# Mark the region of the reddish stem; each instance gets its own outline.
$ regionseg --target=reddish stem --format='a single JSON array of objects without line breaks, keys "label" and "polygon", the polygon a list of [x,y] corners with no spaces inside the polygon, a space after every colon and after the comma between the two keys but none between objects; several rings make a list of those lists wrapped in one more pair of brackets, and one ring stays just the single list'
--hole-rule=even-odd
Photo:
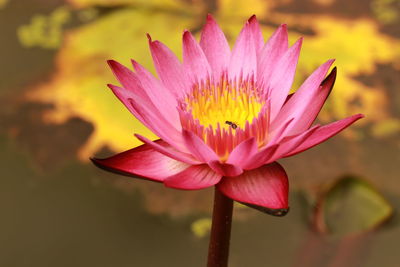
[{"label": "reddish stem", "polygon": [[232,220],[233,204],[233,200],[225,196],[215,187],[214,203],[212,223],[208,257],[208,267],[228,267],[229,247]]}]

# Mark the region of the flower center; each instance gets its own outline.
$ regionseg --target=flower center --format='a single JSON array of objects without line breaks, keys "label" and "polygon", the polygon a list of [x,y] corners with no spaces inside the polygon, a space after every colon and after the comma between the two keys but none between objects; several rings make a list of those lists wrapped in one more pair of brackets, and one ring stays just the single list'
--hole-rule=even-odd
[{"label": "flower center", "polygon": [[261,95],[253,79],[249,79],[237,81],[230,81],[223,77],[218,83],[208,82],[194,85],[192,89],[184,98],[179,101],[179,107],[182,127],[193,132],[205,141],[219,156],[221,160],[226,160],[233,148],[245,140],[255,136],[259,146],[264,146],[268,133],[269,117],[266,106],[267,106],[266,96]]},{"label": "flower center", "polygon": [[191,95],[187,96],[185,100],[187,111],[191,112],[193,118],[198,120],[201,125],[215,129],[219,128],[227,130],[230,128],[234,129],[241,128],[245,128],[246,122],[252,122],[258,115],[264,104],[259,98],[254,90],[253,85],[248,82],[237,85],[222,81],[221,83],[216,85],[208,84],[205,86],[194,86]]}]

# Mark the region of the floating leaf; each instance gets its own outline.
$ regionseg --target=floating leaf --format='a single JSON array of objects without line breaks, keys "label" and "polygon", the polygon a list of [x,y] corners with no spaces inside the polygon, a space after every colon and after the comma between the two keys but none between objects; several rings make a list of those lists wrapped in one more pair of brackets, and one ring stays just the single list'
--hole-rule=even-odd
[{"label": "floating leaf", "polygon": [[336,235],[340,235],[360,233],[373,230],[387,220],[393,214],[393,208],[388,202],[377,190],[364,180],[351,176],[346,176],[335,183],[325,194],[322,198],[318,206],[318,210],[316,216],[317,227],[323,232],[327,232]]}]

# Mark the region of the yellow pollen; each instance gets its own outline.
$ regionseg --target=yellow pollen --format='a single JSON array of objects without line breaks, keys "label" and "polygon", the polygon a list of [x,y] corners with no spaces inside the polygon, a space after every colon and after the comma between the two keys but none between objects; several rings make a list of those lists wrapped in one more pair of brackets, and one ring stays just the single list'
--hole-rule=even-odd
[{"label": "yellow pollen", "polygon": [[211,126],[214,130],[219,127],[226,130],[240,128],[244,129],[246,122],[250,123],[257,117],[263,106],[265,101],[261,101],[254,89],[254,85],[252,82],[240,83],[240,85],[232,84],[222,81],[221,83],[216,85],[208,84],[194,87],[190,95],[186,96],[185,100],[186,106],[186,110],[190,112],[195,120],[197,119],[201,125],[207,128]]}]

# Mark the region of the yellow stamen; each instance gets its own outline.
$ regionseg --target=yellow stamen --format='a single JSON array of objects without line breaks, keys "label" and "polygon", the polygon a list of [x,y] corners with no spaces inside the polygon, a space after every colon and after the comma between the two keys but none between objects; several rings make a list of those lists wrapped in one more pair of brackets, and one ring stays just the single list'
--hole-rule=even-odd
[{"label": "yellow stamen", "polygon": [[211,126],[213,129],[217,129],[219,124],[221,129],[229,130],[233,124],[239,128],[244,128],[247,122],[251,123],[258,115],[264,105],[264,101],[261,101],[254,89],[254,85],[250,82],[235,84],[226,83],[224,80],[217,85],[210,84],[197,86],[194,87],[190,95],[186,96],[185,100],[186,106],[186,110],[190,112],[195,120],[197,119],[201,125],[207,128]]}]

